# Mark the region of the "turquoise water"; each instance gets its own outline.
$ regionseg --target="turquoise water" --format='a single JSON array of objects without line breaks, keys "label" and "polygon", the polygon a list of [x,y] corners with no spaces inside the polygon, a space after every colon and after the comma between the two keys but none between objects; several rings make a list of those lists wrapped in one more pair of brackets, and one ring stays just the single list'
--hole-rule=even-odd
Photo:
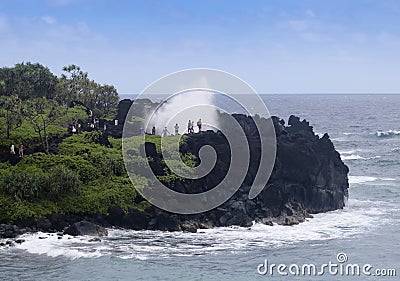
[{"label": "turquoise water", "polygon": [[[386,277],[385,280],[399,280],[400,242],[399,234],[400,228],[400,124],[400,95],[268,95],[263,97],[271,113],[287,120],[291,113],[307,119],[314,127],[315,132],[322,134],[328,132],[344,161],[350,167],[350,196],[346,209],[318,215],[304,223],[293,227],[255,225],[251,228],[221,228],[201,231],[197,234],[110,230],[110,236],[99,242],[88,242],[89,238],[85,237],[58,240],[56,236],[50,236],[46,239],[38,239],[48,234],[25,235],[26,242],[14,248],[0,249],[0,280],[268,280],[287,280],[293,276],[261,275],[257,274],[257,266],[267,259],[271,263],[300,264],[312,263],[319,265],[332,261],[337,263],[336,256],[339,252],[348,255],[348,263],[371,264],[374,269],[397,269],[397,277]],[[322,276],[297,276],[294,280],[365,280],[366,276],[333,276],[326,273]],[[368,277],[368,280],[382,280],[378,277]]]}]

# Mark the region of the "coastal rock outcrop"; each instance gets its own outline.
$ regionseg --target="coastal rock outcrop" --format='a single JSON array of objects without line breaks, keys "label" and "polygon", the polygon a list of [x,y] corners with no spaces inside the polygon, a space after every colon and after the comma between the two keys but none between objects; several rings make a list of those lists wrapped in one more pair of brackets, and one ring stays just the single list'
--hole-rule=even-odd
[{"label": "coastal rock outcrop", "polygon": [[[307,121],[290,115],[287,126],[284,120],[271,116],[276,136],[276,159],[272,173],[262,192],[255,199],[249,199],[249,192],[256,174],[265,172],[258,170],[260,159],[260,138],[253,117],[239,114],[232,115],[240,125],[247,138],[250,155],[250,162],[246,176],[238,191],[219,207],[201,214],[189,215],[179,215],[170,213],[151,206],[142,211],[134,209],[125,210],[119,206],[113,206],[108,209],[108,214],[52,214],[41,220],[19,222],[19,227],[0,225],[0,238],[13,238],[26,231],[62,231],[70,235],[83,235],[106,236],[108,231],[102,227],[112,226],[138,230],[145,229],[154,230],[195,232],[199,229],[234,225],[244,227],[250,227],[254,221],[268,225],[279,224],[288,226],[304,222],[307,218],[312,218],[312,214],[340,209],[344,207],[348,196],[348,167],[343,163],[328,134],[319,137]],[[194,154],[198,162],[200,149],[206,145],[212,146],[216,152],[217,158],[216,164],[209,174],[197,180],[181,180],[177,177],[174,181],[164,182],[169,188],[182,193],[200,193],[211,189],[224,179],[229,169],[231,154],[230,145],[222,132],[204,131],[188,135],[179,148],[182,154]],[[147,142],[136,151],[132,151],[137,157],[151,157],[153,173],[161,179],[165,176],[165,163],[154,142]],[[110,122],[109,135],[117,138],[122,136],[123,122],[132,102],[124,99],[120,104],[117,118],[118,124],[113,127]],[[143,116],[154,105],[148,99],[136,105]],[[133,134],[140,134],[142,115],[134,122]],[[221,113],[218,119],[222,122],[227,119],[227,114]],[[141,204],[142,196],[137,196],[134,204]],[[229,128],[229,124],[222,125]]]},{"label": "coastal rock outcrop", "polygon": [[[229,200],[216,209],[198,215],[178,215],[165,212],[154,207],[149,208],[143,213],[130,216],[130,220],[136,223],[123,225],[129,228],[138,229],[181,230],[194,232],[197,228],[204,228],[235,225],[245,227],[251,226],[253,221],[271,225],[275,223],[283,225],[292,225],[300,223],[311,217],[313,213],[325,212],[344,208],[348,194],[348,168],[342,161],[327,133],[322,137],[317,136],[308,122],[291,115],[286,126],[284,120],[272,116],[277,142],[277,151],[275,164],[270,179],[261,193],[256,198],[249,200],[248,194],[256,174],[264,171],[258,171],[260,156],[260,139],[253,118],[245,115],[233,114],[234,118],[238,121],[246,135],[249,143],[250,153],[250,164],[247,175],[240,188]],[[200,148],[208,144],[215,149],[218,159],[215,167],[208,175],[200,179],[182,181],[178,179],[169,184],[171,189],[184,193],[197,193],[204,192],[216,186],[225,176],[229,168],[231,155],[229,144],[224,135],[218,132],[207,131],[197,134],[190,134],[180,149],[181,154],[190,153],[198,157]],[[156,161],[151,164],[154,173],[158,176],[163,176],[164,170],[162,155],[158,155],[154,143],[146,143],[143,150]],[[226,116],[222,114],[218,117],[222,123]]]}]

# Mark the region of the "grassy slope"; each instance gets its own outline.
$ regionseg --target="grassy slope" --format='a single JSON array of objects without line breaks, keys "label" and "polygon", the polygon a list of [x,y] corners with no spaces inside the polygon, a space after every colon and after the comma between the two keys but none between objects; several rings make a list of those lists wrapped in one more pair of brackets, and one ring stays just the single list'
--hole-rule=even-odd
[{"label": "grassy slope", "polygon": [[[11,223],[18,220],[32,217],[41,218],[52,213],[106,213],[110,205],[118,205],[127,210],[131,208],[142,210],[150,204],[146,202],[135,203],[137,192],[127,174],[123,160],[121,139],[110,138],[112,149],[96,143],[96,133],[90,133],[86,132],[65,138],[59,146],[59,154],[50,154],[38,153],[26,155],[15,167],[8,163],[0,163],[0,223]],[[34,131],[32,125],[25,121],[22,127],[13,130],[10,141],[0,137],[0,143],[6,145],[22,142],[27,145],[37,143],[37,135]],[[51,127],[51,134],[63,136],[66,132],[66,124],[77,117],[83,119],[87,116],[82,108],[77,107],[69,110],[68,115],[63,116],[59,122]],[[134,164],[143,165],[146,160],[154,161],[140,157],[139,146],[142,137],[138,136],[128,139],[136,153],[131,160]],[[158,178],[165,183],[172,184],[180,178],[165,167],[164,174]],[[176,141],[184,142],[186,137],[171,136],[163,138],[163,144],[168,150]],[[145,188],[149,184],[147,179],[137,174],[132,179],[136,188]],[[155,143],[158,153],[161,153],[161,136],[147,136],[146,141]],[[190,154],[182,156],[183,161],[190,167],[195,167],[195,157]],[[181,170],[188,169],[178,161],[172,160],[169,164]]]},{"label": "grassy slope", "polygon": [[[17,220],[31,217],[40,218],[51,213],[78,213],[82,212],[95,213],[106,213],[109,206],[116,204],[125,209],[131,208],[144,209],[148,203],[135,204],[136,191],[126,173],[121,152],[121,140],[110,139],[114,148],[107,148],[96,143],[89,137],[89,132],[65,138],[59,147],[58,155],[39,153],[25,156],[17,165],[13,166],[8,163],[0,163],[0,223],[9,223]],[[10,139],[4,138],[4,132],[0,132],[0,146],[9,147],[13,142],[17,147],[20,142],[27,146],[38,143],[38,136],[33,127],[28,121],[24,121],[22,126],[12,131]],[[87,115],[82,107],[68,108],[68,112],[49,128],[50,135],[65,136],[67,124],[75,119],[85,119]],[[139,176],[134,179],[136,186],[143,187],[148,183],[145,179]],[[0,117],[0,123],[5,122]]]}]

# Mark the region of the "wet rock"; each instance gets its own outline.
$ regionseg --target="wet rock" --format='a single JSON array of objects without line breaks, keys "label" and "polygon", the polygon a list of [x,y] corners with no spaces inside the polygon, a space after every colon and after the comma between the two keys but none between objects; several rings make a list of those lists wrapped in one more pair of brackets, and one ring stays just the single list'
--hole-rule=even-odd
[{"label": "wet rock", "polygon": [[273,226],[273,222],[271,218],[261,218],[263,219],[258,219],[257,218],[256,223],[261,223],[265,225],[272,226]]},{"label": "wet rock", "polygon": [[119,206],[117,206],[113,205],[115,206],[110,206],[108,209],[108,215],[107,219],[111,225],[120,226],[124,225],[123,224],[123,220],[125,213],[123,209]]},{"label": "wet rock", "polygon": [[89,242],[101,242],[101,239],[99,238],[93,238],[89,240],[87,241]]},{"label": "wet rock", "polygon": [[219,224],[222,226],[228,226],[227,222],[232,218],[232,214],[229,212],[225,213],[222,217],[219,218]]},{"label": "wet rock", "polygon": [[51,228],[55,230],[56,231],[62,231],[70,225],[69,217],[63,214],[52,214],[48,216],[48,220],[49,220],[51,224]]},{"label": "wet rock", "polygon": [[15,238],[22,233],[20,231],[19,228],[15,225],[9,225],[4,224],[0,225],[0,238]]},{"label": "wet rock", "polygon": [[52,224],[49,219],[45,218],[46,219],[39,219],[36,226],[39,231],[48,232],[50,232],[52,229]]},{"label": "wet rock", "polygon": [[198,223],[198,228],[201,229],[210,229],[214,227],[215,225],[212,221],[208,221],[206,222],[202,222]]},{"label": "wet rock", "polygon": [[198,224],[195,222],[185,222],[187,223],[182,223],[180,226],[181,230],[185,232],[187,232],[196,233],[198,228]]},{"label": "wet rock", "polygon": [[166,231],[181,231],[180,223],[178,218],[177,215],[164,212],[162,212],[156,216],[152,222],[151,227],[151,229]]},{"label": "wet rock", "polygon": [[67,234],[73,236],[79,236],[83,235],[94,236],[100,236],[98,237],[107,236],[109,232],[105,228],[93,223],[86,221],[82,221],[73,224],[64,231],[64,234]]},{"label": "wet rock", "polygon": [[137,230],[140,230],[145,229],[148,227],[150,220],[146,213],[138,211],[139,210],[130,209],[127,214],[124,215],[122,219],[122,225],[126,228]]},{"label": "wet rock", "polygon": [[5,243],[6,246],[13,247],[15,246],[15,243],[13,241],[9,240],[8,239]]}]

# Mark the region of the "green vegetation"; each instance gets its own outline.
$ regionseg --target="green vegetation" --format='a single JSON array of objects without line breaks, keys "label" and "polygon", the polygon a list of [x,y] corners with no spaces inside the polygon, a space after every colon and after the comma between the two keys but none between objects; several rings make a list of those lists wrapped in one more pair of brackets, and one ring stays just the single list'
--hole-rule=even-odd
[{"label": "green vegetation", "polygon": [[[118,205],[127,211],[130,208],[143,209],[148,206],[148,202],[135,203],[136,191],[127,175],[122,158],[120,140],[116,139],[109,139],[116,147],[108,148],[96,143],[91,137],[92,133],[83,133],[65,138],[59,146],[59,154],[36,153],[25,156],[16,166],[6,163],[0,163],[0,222],[9,222],[30,217],[39,218],[51,213],[107,213],[108,208],[113,205]],[[137,176],[134,183],[136,187],[143,188],[147,185],[147,179]]]},{"label": "green vegetation", "polygon": [[[100,85],[88,78],[88,74],[75,65],[64,67],[64,74],[59,78],[52,74],[49,69],[39,64],[23,63],[11,68],[0,68],[0,223],[9,223],[28,218],[42,218],[51,213],[72,214],[83,213],[95,214],[100,213],[106,214],[110,206],[117,205],[126,211],[130,208],[143,210],[150,204],[146,201],[138,200],[136,188],[145,188],[151,184],[146,178],[138,173],[132,180],[128,177],[122,155],[122,139],[108,138],[110,146],[101,144],[104,137],[102,132],[98,130],[76,134],[69,133],[67,127],[75,120],[89,122],[87,112],[90,108],[96,117],[111,120],[115,118],[119,99],[116,89],[109,85]],[[190,173],[196,162],[196,156],[189,154],[183,155],[173,147],[186,141],[187,136],[173,136],[161,138],[160,136],[147,136],[145,141],[155,143],[157,153],[161,153],[162,147],[171,154],[172,160],[168,160],[168,165],[185,173]],[[140,167],[156,159],[145,158],[140,154],[142,136],[134,136],[126,140],[132,149],[130,165]],[[182,179],[171,171],[163,160],[159,164],[163,166],[163,174],[158,176],[160,180],[173,186],[174,182]],[[14,144],[18,155],[18,145],[23,144],[27,149],[24,157],[12,156],[10,152],[10,144]],[[143,122],[142,118],[138,115],[130,122]],[[182,158],[184,165],[178,160]]]}]

